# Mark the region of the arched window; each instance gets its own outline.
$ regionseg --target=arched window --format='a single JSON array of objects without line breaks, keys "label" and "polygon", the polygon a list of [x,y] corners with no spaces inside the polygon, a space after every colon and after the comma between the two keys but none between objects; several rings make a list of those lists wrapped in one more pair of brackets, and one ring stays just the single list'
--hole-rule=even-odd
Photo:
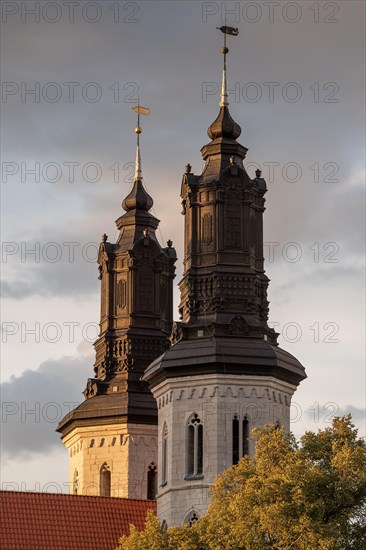
[{"label": "arched window", "polygon": [[157,489],[157,468],[155,464],[151,463],[148,468],[147,481],[147,499],[150,500],[154,500],[156,499]]},{"label": "arched window", "polygon": [[105,462],[101,467],[100,472],[100,496],[104,496],[108,497],[111,496],[111,473],[109,465]]},{"label": "arched window", "polygon": [[191,526],[196,522],[199,520],[199,515],[195,510],[191,510],[186,516],[183,523],[188,525]]},{"label": "arched window", "polygon": [[167,531],[168,528],[167,523],[165,520],[163,520],[161,526],[161,531],[163,532]]},{"label": "arched window", "polygon": [[243,456],[244,456],[249,454],[249,438],[250,434],[249,427],[249,420],[247,416],[248,415],[245,415],[243,421]]},{"label": "arched window", "polygon": [[203,472],[203,426],[201,421],[197,414],[193,414],[189,419],[187,427],[187,441],[186,445],[187,451],[187,473],[186,478],[190,479],[193,477],[201,477]]},{"label": "arched window", "polygon": [[163,426],[162,437],[162,471],[161,469],[162,474],[162,478],[161,485],[165,485],[167,482],[167,469],[168,463],[167,465],[168,457],[168,429],[166,424],[165,422]]},{"label": "arched window", "polygon": [[76,468],[74,472],[73,483],[73,494],[76,495],[78,494],[79,484],[78,470]]}]

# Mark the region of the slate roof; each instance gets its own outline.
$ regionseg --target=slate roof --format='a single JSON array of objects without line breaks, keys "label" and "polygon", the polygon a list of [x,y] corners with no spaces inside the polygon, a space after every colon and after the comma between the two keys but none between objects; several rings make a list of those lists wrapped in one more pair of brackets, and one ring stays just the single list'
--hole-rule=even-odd
[{"label": "slate roof", "polygon": [[115,550],[121,534],[128,534],[130,523],[134,524],[139,530],[144,528],[146,514],[149,509],[156,511],[156,501],[151,501],[106,497],[8,491],[0,491],[0,546],[1,550]]},{"label": "slate roof", "polygon": [[277,346],[271,344],[262,339],[224,337],[211,337],[183,338],[169,348],[166,352],[151,363],[144,372],[143,379],[150,382],[155,378],[186,376],[200,376],[213,373],[226,374],[235,374],[257,376],[271,376],[297,385],[302,380],[306,378],[305,369],[294,356]]}]

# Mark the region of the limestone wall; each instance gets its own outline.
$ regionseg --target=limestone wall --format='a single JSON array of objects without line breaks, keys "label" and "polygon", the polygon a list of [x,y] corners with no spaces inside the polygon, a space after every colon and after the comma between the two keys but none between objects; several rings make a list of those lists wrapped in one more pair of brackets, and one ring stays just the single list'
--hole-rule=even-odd
[{"label": "limestone wall", "polygon": [[102,465],[106,463],[111,473],[111,496],[142,499],[147,499],[147,474],[150,463],[157,464],[157,426],[130,424],[112,424],[110,425],[76,428],[64,438],[64,442],[69,451],[70,459],[70,492],[74,492],[74,483],[75,469],[78,473],[78,484],[77,493],[87,495],[100,495],[100,476]]},{"label": "limestone wall", "polygon": [[[175,524],[181,524],[190,512],[195,511],[200,515],[206,512],[209,503],[210,489],[219,473],[232,465],[232,422],[235,414],[241,422],[246,414],[250,429],[269,423],[277,423],[289,431],[290,423],[290,404],[295,387],[271,377],[258,376],[220,375],[204,375],[206,376],[169,379],[154,388],[154,396],[157,401],[159,417],[159,425],[158,514],[161,521],[165,520],[168,526]],[[185,479],[187,475],[187,423],[192,413],[196,413],[203,424],[203,476],[199,479]],[[163,428],[166,424],[168,432],[167,483],[162,486],[162,467],[161,460]],[[253,454],[255,442],[250,440],[249,454]]]}]

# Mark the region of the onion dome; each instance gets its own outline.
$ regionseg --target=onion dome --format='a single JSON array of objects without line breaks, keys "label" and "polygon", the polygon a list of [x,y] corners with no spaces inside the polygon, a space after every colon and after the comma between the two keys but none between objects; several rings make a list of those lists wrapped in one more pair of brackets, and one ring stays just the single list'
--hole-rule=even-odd
[{"label": "onion dome", "polygon": [[[131,191],[123,201],[122,204],[123,209],[127,212],[133,210],[143,210],[148,211],[152,208],[153,204],[153,200],[151,196],[147,193],[142,183],[142,178],[141,159],[140,152],[139,143],[137,144],[136,155],[135,168],[134,183],[133,187]],[[140,127],[136,128],[136,133],[141,133]]]},{"label": "onion dome", "polygon": [[153,201],[152,197],[148,194],[143,186],[141,179],[137,179],[139,180],[135,180],[133,188],[131,191],[123,201],[122,204],[123,209],[127,212],[133,210],[142,210],[149,211],[153,205]]},{"label": "onion dome", "polygon": [[227,138],[235,140],[239,137],[241,133],[241,128],[232,118],[226,105],[222,105],[218,116],[214,122],[210,126],[207,132],[209,137],[213,140],[217,138]]}]

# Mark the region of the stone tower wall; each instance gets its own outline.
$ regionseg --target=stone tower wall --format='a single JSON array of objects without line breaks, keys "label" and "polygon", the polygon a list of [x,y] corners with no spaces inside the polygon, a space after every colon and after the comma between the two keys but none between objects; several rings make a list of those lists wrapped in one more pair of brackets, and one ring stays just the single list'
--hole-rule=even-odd
[{"label": "stone tower wall", "polygon": [[[158,484],[158,514],[161,521],[165,520],[168,526],[182,524],[193,511],[199,516],[206,512],[209,502],[210,490],[218,474],[232,465],[232,421],[235,415],[242,419],[247,415],[250,429],[269,423],[278,423],[288,431],[289,427],[291,397],[296,387],[271,377],[257,376],[223,375],[208,375],[168,379],[154,388],[154,396],[157,400],[159,417],[158,438],[162,439],[165,425],[168,433],[167,484],[162,486],[162,463],[159,455]],[[198,415],[203,425],[203,475],[201,479],[187,479],[187,459],[181,453],[187,454],[187,423],[194,412]],[[249,454],[253,454],[255,442],[249,441]],[[162,447],[159,440],[160,453]]]},{"label": "stone tower wall", "polygon": [[77,428],[64,438],[64,442],[69,451],[70,461],[70,492],[75,493],[74,478],[76,469],[78,473],[78,481],[77,494],[100,496],[100,477],[103,464],[107,464],[111,473],[111,497],[118,497],[140,499],[147,499],[147,476],[149,465],[153,464],[157,465],[157,427],[134,424],[111,424],[106,425]]}]

